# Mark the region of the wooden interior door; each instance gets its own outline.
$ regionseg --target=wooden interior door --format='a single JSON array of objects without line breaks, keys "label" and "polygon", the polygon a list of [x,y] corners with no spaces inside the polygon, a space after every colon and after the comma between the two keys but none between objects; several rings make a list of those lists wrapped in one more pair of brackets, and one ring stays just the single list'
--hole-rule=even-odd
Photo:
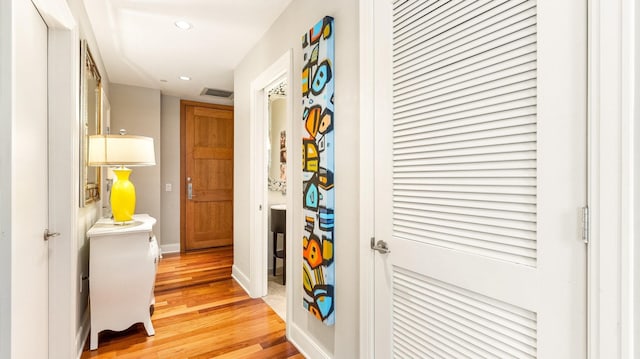
[{"label": "wooden interior door", "polygon": [[233,107],[185,101],[181,101],[181,147],[182,151],[181,172],[181,205],[181,247],[183,252],[213,247],[233,245]]}]

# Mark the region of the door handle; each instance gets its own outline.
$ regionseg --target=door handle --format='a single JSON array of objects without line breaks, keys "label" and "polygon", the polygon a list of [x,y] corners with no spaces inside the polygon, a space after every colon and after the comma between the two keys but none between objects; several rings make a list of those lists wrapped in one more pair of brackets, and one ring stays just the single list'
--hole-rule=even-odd
[{"label": "door handle", "polygon": [[45,229],[44,232],[43,237],[45,241],[48,241],[50,238],[55,237],[60,235],[60,233],[58,232],[50,232],[49,229]]},{"label": "door handle", "polygon": [[376,237],[371,237],[371,239],[370,246],[372,250],[375,250],[382,254],[387,254],[391,252],[389,248],[388,249],[388,244],[383,240],[378,240],[376,243],[375,238]]},{"label": "door handle", "polygon": [[192,179],[191,177],[187,177],[187,199],[191,200],[194,197],[193,192]]}]

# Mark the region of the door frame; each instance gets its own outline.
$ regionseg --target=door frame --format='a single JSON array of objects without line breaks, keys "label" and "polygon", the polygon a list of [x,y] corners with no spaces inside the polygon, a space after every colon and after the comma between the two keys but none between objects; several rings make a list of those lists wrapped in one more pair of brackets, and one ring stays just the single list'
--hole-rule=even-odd
[{"label": "door frame", "polygon": [[[181,99],[180,102],[180,190],[180,224],[179,228],[180,232],[180,253],[186,253],[187,249],[186,244],[186,159],[186,106],[196,106],[224,110],[229,110],[234,111],[234,106],[207,103]],[[234,156],[234,166],[235,164],[235,154]]]},{"label": "door frame", "polygon": [[[640,130],[632,125],[640,113],[640,67],[640,50],[633,35],[640,25],[640,10],[634,7],[633,0],[621,0],[612,4],[602,0],[588,0],[588,91],[588,175],[588,204],[591,214],[590,242],[588,248],[587,282],[588,322],[587,353],[590,358],[609,357],[631,357],[640,353],[640,326],[634,319],[640,318],[640,307],[634,305],[640,297],[640,287],[637,283],[640,266],[640,247],[633,247],[633,238],[640,233],[640,228],[633,222],[639,218],[640,166],[638,158],[633,156],[640,143]],[[370,121],[361,121],[360,128],[360,313],[360,353],[362,357],[374,358],[374,317],[373,278],[374,254],[370,248],[370,240],[375,234],[371,225],[374,221],[374,144],[373,140],[374,124]],[[374,3],[369,0],[359,0],[360,52],[360,118],[373,118],[375,42],[374,35]],[[617,240],[610,240],[612,233]]]},{"label": "door frame", "polygon": [[374,214],[375,205],[374,200],[375,171],[374,152],[375,148],[374,137],[374,121],[365,121],[361,119],[374,119],[375,93],[374,81],[375,47],[374,32],[375,28],[374,15],[374,1],[368,0],[359,0],[359,36],[360,70],[359,74],[360,84],[360,101],[359,105],[360,119],[360,160],[359,175],[360,181],[359,202],[360,208],[359,231],[359,291],[360,299],[359,348],[360,356],[364,358],[375,358],[374,308],[374,253],[370,246],[371,238],[375,236],[373,223],[375,219]]},{"label": "door frame", "polygon": [[[290,155],[293,149],[291,144],[296,138],[293,132],[292,99],[292,51],[288,50],[250,83],[250,127],[249,131],[250,141],[250,182],[249,242],[250,254],[249,295],[255,299],[267,295],[268,255],[267,235],[268,231],[268,212],[266,206],[268,202],[267,175],[267,138],[269,117],[268,108],[268,90],[279,80],[286,79],[288,86],[286,96],[286,130],[289,135],[286,144],[286,150]],[[286,236],[292,239],[293,215],[290,209],[293,208],[293,187],[291,183],[293,176],[292,165],[286,167],[287,184],[286,203],[288,209],[286,213]],[[286,246],[286,266],[292,269],[292,246]],[[286,290],[287,303],[291,303],[293,299],[292,285],[287,285]],[[287,304],[287,319],[292,317],[292,306]],[[286,274],[286,282],[291,283],[292,275],[290,269]],[[287,324],[287,337],[291,326]]]},{"label": "door frame", "polygon": [[640,307],[636,304],[640,296],[637,273],[640,267],[640,248],[634,245],[634,239],[639,234],[638,217],[640,210],[638,199],[640,166],[636,155],[640,138],[638,127],[634,125],[634,117],[638,118],[640,103],[637,93],[640,89],[638,41],[634,36],[640,25],[640,13],[633,0],[620,0],[613,3],[601,0],[589,0],[588,40],[589,116],[589,175],[588,194],[591,211],[590,248],[588,255],[588,353],[590,358],[621,357],[637,357],[640,353],[640,328],[638,323]]}]

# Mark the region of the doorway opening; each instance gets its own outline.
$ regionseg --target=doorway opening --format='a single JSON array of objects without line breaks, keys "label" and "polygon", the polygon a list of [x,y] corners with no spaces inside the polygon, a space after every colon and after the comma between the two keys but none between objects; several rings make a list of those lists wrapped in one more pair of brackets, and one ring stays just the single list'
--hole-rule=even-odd
[{"label": "doorway opening", "polygon": [[266,88],[267,114],[266,140],[267,148],[267,204],[268,228],[265,239],[267,243],[267,295],[262,298],[282,319],[286,321],[286,253],[287,241],[292,240],[286,236],[286,204],[287,182],[286,172],[287,164],[287,133],[286,129],[287,123],[287,100],[286,95],[288,91],[286,76],[282,76]]},{"label": "doorway opening", "polygon": [[[291,268],[292,258],[293,218],[291,209],[293,205],[292,193],[295,192],[295,183],[291,182],[293,162],[287,160],[287,155],[292,153],[292,133],[293,126],[291,92],[285,87],[292,83],[291,60],[292,53],[290,49],[252,81],[250,104],[251,123],[250,134],[251,153],[250,200],[252,209],[249,214],[250,242],[250,276],[248,288],[250,296],[255,298],[266,297],[269,293],[269,275],[275,277],[272,283],[291,284],[292,271],[285,268]],[[273,205],[280,205],[272,209],[283,218],[284,226],[275,229],[276,249],[281,249],[275,261],[276,275],[273,276],[274,259],[273,242],[269,219]],[[285,296],[281,300],[287,303],[292,303],[292,285],[286,285],[284,289]],[[291,316],[291,306],[283,303],[284,313],[278,313],[285,320]],[[270,109],[280,113],[278,120],[270,121]],[[274,140],[272,146],[270,132]],[[270,167],[274,170],[270,176]],[[287,325],[287,336],[290,329]],[[288,241],[290,245],[282,245]],[[280,139],[283,134],[282,146]],[[270,122],[274,122],[273,129]]]}]

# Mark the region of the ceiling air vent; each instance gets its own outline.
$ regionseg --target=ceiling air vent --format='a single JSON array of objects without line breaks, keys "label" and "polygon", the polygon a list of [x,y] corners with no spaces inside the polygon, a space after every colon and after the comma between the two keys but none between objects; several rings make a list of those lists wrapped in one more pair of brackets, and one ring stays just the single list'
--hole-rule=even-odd
[{"label": "ceiling air vent", "polygon": [[201,95],[213,96],[216,97],[231,98],[233,94],[234,93],[229,91],[223,90],[207,88],[204,88],[201,93]]}]

